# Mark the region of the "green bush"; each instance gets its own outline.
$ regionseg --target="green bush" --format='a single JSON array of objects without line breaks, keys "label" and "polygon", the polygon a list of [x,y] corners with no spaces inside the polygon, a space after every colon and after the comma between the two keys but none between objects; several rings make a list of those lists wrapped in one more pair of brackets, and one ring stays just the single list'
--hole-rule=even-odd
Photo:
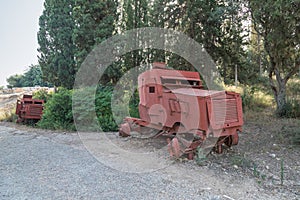
[{"label": "green bush", "polygon": [[138,90],[135,90],[135,91],[130,99],[129,104],[129,112],[131,117],[139,118],[140,117],[139,112],[139,108],[138,110],[139,104],[139,95]]},{"label": "green bush", "polygon": [[[38,127],[50,129],[60,129],[75,130],[75,126],[73,117],[80,122],[80,131],[94,131],[99,130],[99,125],[103,131],[118,131],[118,126],[123,120],[124,116],[122,114],[126,108],[124,108],[122,103],[115,105],[117,110],[114,117],[112,112],[111,103],[113,92],[113,86],[105,86],[99,85],[97,88],[95,94],[95,88],[89,87],[83,89],[71,91],[61,88],[54,94],[46,98],[48,100],[45,104],[44,112],[42,120],[38,123]],[[138,107],[139,99],[137,91],[130,97],[126,91],[124,101],[129,101],[129,112],[131,117],[139,117]],[[36,95],[39,98],[43,98],[44,93],[41,92]],[[72,98],[75,99],[72,111]]]},{"label": "green bush", "polygon": [[113,90],[113,86],[105,86],[99,85],[95,91],[95,87],[88,87],[73,91],[75,92],[73,97],[74,99],[73,112],[75,120],[80,123],[80,127],[78,127],[80,131],[95,131],[99,130],[99,125],[102,131],[117,131],[118,127],[117,123],[114,121],[113,116],[111,109],[111,99]]},{"label": "green bush", "polygon": [[[97,88],[95,104],[98,121],[103,131],[117,131],[118,129],[118,125],[122,122],[124,117],[128,117],[122,114],[126,113],[126,109],[129,109],[129,116],[139,118],[139,112],[138,108],[139,100],[139,96],[137,91],[136,89],[132,96],[129,91],[122,91],[122,98],[116,100],[115,103],[118,102],[115,106],[115,115],[113,116],[111,105],[111,99],[116,97],[113,97],[113,93],[114,89],[113,86],[100,86]],[[124,105],[126,105],[124,101],[129,102],[129,108],[125,108]]]},{"label": "green bush", "polygon": [[49,129],[54,129],[75,130],[75,127],[73,122],[72,105],[72,91],[63,88],[59,88],[57,93],[53,94],[48,100],[45,104],[44,112],[43,115],[42,119],[38,122],[38,126],[42,128]]},{"label": "green bush", "polygon": [[118,125],[114,120],[111,108],[111,100],[113,92],[113,87],[111,86],[100,86],[97,88],[96,95],[95,104],[96,112],[98,119],[98,121],[103,131],[117,131],[118,129]]},{"label": "green bush", "polygon": [[94,108],[95,104],[95,98],[93,94],[95,93],[94,88],[92,87],[85,87],[87,88],[77,89],[73,91],[73,116],[77,123],[81,126],[76,128],[80,131],[97,131],[97,119],[96,117]]},{"label": "green bush", "polygon": [[41,89],[33,93],[33,99],[40,99],[45,101],[46,103],[48,99],[51,98],[52,94],[49,94],[47,90],[45,89]]}]

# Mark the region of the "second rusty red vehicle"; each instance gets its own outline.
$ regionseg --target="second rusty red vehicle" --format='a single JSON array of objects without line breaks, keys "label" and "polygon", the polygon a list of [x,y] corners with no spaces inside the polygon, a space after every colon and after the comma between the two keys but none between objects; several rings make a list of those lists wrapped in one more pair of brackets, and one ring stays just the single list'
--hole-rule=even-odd
[{"label": "second rusty red vehicle", "polygon": [[132,131],[138,132],[145,137],[156,137],[162,135],[167,136],[169,145],[169,150],[171,155],[177,157],[185,155],[192,159],[198,147],[205,149],[213,148],[221,154],[223,145],[230,146],[238,144],[238,132],[242,130],[243,121],[242,102],[240,94],[234,92],[205,90],[203,86],[198,72],[182,71],[167,69],[163,63],[154,63],[152,69],[143,73],[138,77],[139,105],[139,110],[140,118],[136,118],[128,117],[124,119],[124,123],[120,125],[119,134],[122,136],[130,136]]},{"label": "second rusty red vehicle", "polygon": [[22,122],[26,122],[25,123],[30,121],[34,123],[35,123],[41,119],[42,117],[43,112],[43,108],[44,100],[37,99],[33,99],[32,96],[33,95],[23,95],[23,98],[19,100],[17,100],[16,110],[16,114],[18,117],[17,121],[18,123]]}]

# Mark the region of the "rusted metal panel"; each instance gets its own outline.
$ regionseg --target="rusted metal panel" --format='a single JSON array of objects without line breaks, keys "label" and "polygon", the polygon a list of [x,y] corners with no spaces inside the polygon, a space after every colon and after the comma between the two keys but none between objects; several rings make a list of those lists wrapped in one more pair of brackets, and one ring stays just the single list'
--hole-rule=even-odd
[{"label": "rusted metal panel", "polygon": [[17,100],[16,111],[17,116],[18,114],[18,118],[17,122],[23,122],[27,120],[36,120],[36,121],[41,119],[43,112],[43,108],[44,100],[34,99],[32,99],[32,95],[24,95],[22,99],[21,100]]}]

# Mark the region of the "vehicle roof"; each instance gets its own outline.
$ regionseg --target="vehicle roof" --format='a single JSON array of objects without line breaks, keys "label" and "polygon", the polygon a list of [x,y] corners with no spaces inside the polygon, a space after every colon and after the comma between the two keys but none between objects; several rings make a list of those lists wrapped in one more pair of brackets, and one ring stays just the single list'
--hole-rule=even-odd
[{"label": "vehicle roof", "polygon": [[176,89],[173,89],[172,92],[176,94],[180,94],[192,96],[198,96],[203,97],[214,96],[225,95],[225,91],[221,91],[207,90],[191,88],[180,88]]},{"label": "vehicle roof", "polygon": [[168,69],[153,69],[146,71],[139,75],[139,81],[144,81],[144,83],[148,83],[153,81],[150,79],[156,79],[157,83],[161,81],[160,79],[162,78],[175,79],[181,79],[188,80],[201,81],[200,78],[200,76],[198,72],[185,71]]}]

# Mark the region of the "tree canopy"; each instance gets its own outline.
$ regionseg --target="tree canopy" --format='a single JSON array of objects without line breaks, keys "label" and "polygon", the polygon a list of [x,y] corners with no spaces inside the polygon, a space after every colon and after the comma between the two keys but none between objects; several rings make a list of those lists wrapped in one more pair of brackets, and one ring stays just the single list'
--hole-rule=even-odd
[{"label": "tree canopy", "polygon": [[52,85],[47,82],[43,81],[43,76],[41,68],[39,65],[33,65],[29,67],[28,71],[27,71],[23,74],[19,74],[13,75],[7,78],[8,86],[9,87],[33,87],[35,86],[48,87]]},{"label": "tree canopy", "polygon": [[62,86],[68,88],[72,88],[75,76],[76,71],[75,58],[75,46],[73,42],[72,34],[75,27],[75,21],[72,15],[74,1],[56,0],[45,0],[43,13],[40,17],[39,22],[40,28],[38,34],[38,42],[40,46],[38,50],[40,53],[39,59],[39,63],[45,75],[45,80],[46,80],[52,83],[56,86]]},{"label": "tree canopy", "polygon": [[[235,74],[237,69],[239,83],[250,84],[259,82],[264,72],[268,72],[269,86],[273,91],[277,106],[277,111],[284,114],[284,109],[286,102],[286,85],[288,81],[298,71],[300,61],[299,57],[300,35],[299,20],[300,1],[268,0],[264,1],[256,0],[162,0],[111,0],[95,1],[73,0],[68,1],[60,0],[45,0],[43,13],[40,17],[40,28],[38,34],[39,50],[40,54],[39,61],[45,80],[50,82],[57,86],[72,88],[77,71],[84,60],[94,47],[114,35],[140,27],[158,27],[176,30],[184,33],[203,45],[215,62],[225,83],[230,84],[234,82]],[[166,62],[176,68],[186,70],[194,70],[193,66],[178,55],[155,49],[145,49],[143,50],[136,50],[120,57],[106,70],[101,80],[102,84],[115,84],[127,71],[133,67],[158,61]],[[18,85],[18,76],[11,79]],[[138,35],[131,40],[138,40]]]},{"label": "tree canopy", "polygon": [[257,0],[250,0],[249,3],[251,9],[252,17],[254,24],[255,30],[263,37],[264,47],[268,55],[269,61],[269,65],[268,70],[270,86],[272,88],[277,105],[277,112],[280,116],[285,115],[286,97],[286,84],[291,77],[296,74],[300,66],[300,23],[299,25],[300,17],[300,1],[291,1],[288,3],[283,0],[272,1],[272,0],[261,1]]}]

